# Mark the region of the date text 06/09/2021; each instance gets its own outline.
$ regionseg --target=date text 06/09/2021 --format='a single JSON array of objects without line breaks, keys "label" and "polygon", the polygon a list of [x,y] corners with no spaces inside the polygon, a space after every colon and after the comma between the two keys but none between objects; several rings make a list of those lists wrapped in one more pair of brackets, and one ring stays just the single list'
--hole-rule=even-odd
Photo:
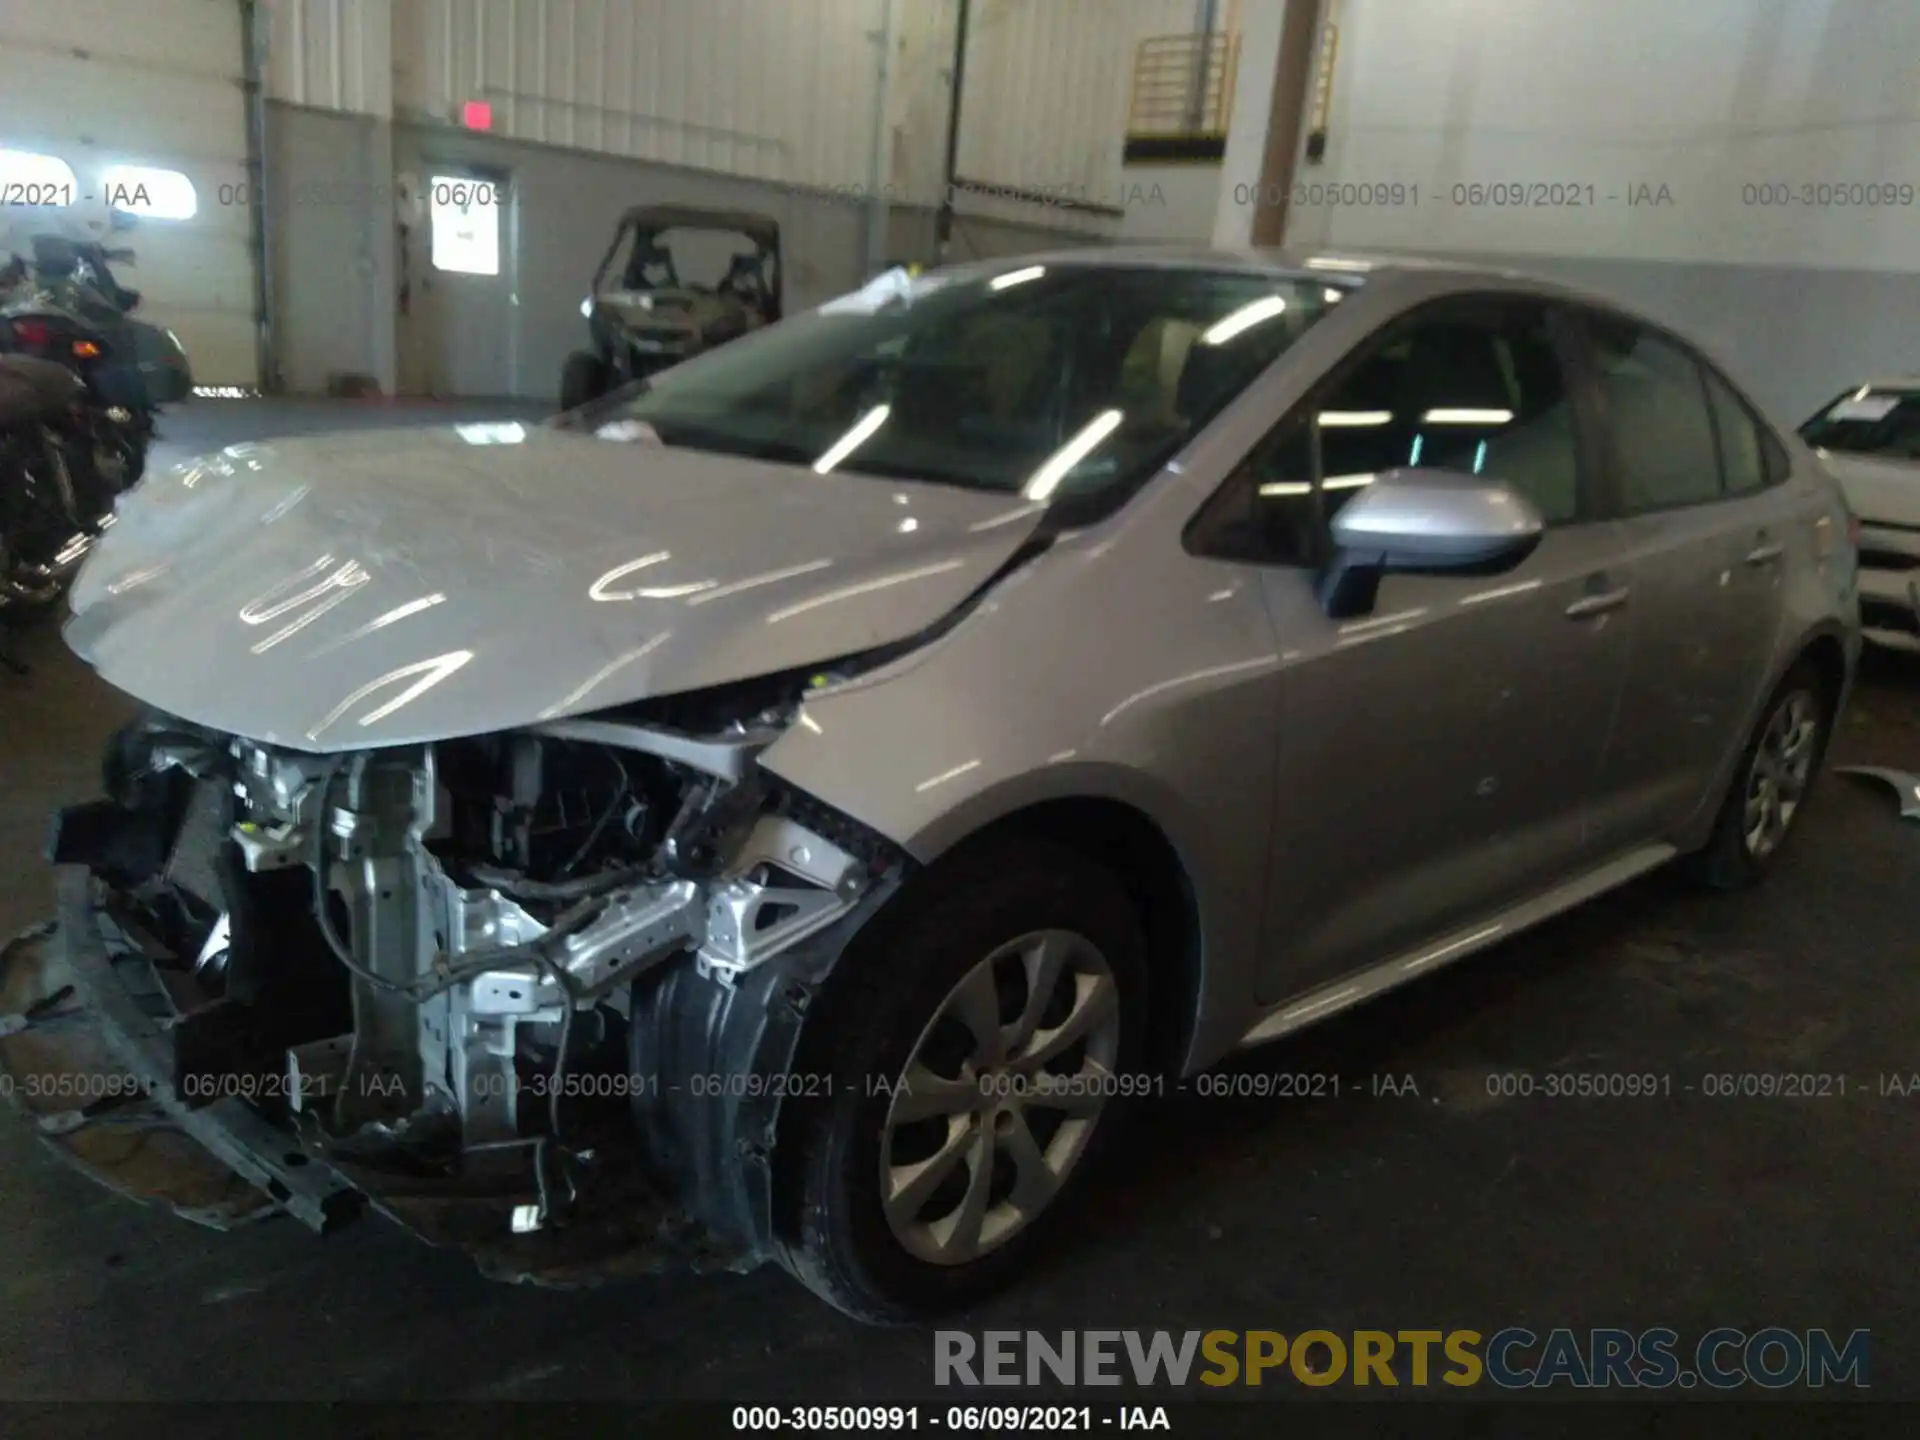
[{"label": "date text 06/09/2021", "polygon": [[1232,191],[1235,205],[1290,206],[1297,209],[1395,209],[1399,208],[1586,209],[1612,205],[1630,207],[1672,207],[1678,200],[1670,184],[1654,181],[1515,180],[1465,181],[1434,185],[1395,179],[1374,181],[1325,181],[1237,184]]},{"label": "date text 06/09/2021", "polygon": [[1133,1404],[1016,1404],[935,1406],[877,1405],[737,1405],[730,1412],[733,1432],[900,1433],[922,1431],[994,1434],[1017,1432],[1089,1432],[1103,1430],[1173,1430],[1166,1406]]}]

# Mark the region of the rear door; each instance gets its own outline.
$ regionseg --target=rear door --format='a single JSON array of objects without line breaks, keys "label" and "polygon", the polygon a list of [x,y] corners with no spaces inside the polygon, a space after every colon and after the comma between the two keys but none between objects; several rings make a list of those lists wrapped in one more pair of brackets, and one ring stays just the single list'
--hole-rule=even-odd
[{"label": "rear door", "polygon": [[1766,677],[1785,615],[1785,565],[1797,533],[1784,487],[1785,456],[1729,384],[1706,362],[1675,338],[1638,322],[1595,311],[1582,315],[1586,360],[1603,432],[1608,489],[1624,538],[1633,662],[1608,752],[1594,822],[1602,843],[1621,846],[1669,835],[1705,802],[1728,748],[1739,740]]}]

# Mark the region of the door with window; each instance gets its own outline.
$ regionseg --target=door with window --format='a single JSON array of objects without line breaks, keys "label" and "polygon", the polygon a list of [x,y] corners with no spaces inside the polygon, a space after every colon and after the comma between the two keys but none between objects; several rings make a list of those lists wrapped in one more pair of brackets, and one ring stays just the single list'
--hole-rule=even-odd
[{"label": "door with window", "polygon": [[1769,430],[1711,366],[1674,338],[1622,317],[1595,312],[1581,316],[1597,408],[1604,425],[1606,470],[1626,549],[1634,659],[1608,758],[1596,820],[1602,836],[1624,844],[1669,835],[1707,801],[1721,763],[1741,741],[1785,616],[1784,567],[1789,546],[1801,539],[1784,486],[1788,460]]},{"label": "door with window", "polygon": [[[1619,534],[1597,511],[1557,313],[1534,300],[1500,298],[1422,308],[1367,345],[1258,448],[1200,519],[1196,547],[1259,562],[1285,661],[1273,869],[1261,997],[1276,1001],[1474,923],[1578,869],[1592,855],[1585,823],[1629,656],[1614,600]],[[1315,593],[1330,516],[1382,471],[1411,465],[1499,477],[1533,500],[1549,524],[1542,542],[1520,565],[1502,574],[1384,575],[1370,615],[1331,619]]]},{"label": "door with window", "polygon": [[519,394],[514,192],[505,173],[424,162],[417,178],[418,194],[402,233],[400,381],[404,392],[442,397],[496,398]]}]

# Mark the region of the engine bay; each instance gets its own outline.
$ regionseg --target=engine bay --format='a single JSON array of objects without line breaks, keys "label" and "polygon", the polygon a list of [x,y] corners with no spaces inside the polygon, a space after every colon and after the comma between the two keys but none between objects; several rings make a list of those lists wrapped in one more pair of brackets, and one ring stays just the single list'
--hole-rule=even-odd
[{"label": "engine bay", "polygon": [[510,1227],[521,1234],[567,1224],[612,1152],[634,1152],[655,1181],[691,1191],[711,1188],[675,1160],[700,1151],[712,1117],[692,1115],[665,1038],[683,1021],[662,1007],[705,1007],[686,1024],[708,1027],[744,979],[770,982],[771,963],[859,916],[903,863],[887,844],[760,771],[753,757],[781,731],[766,713],[727,716],[681,702],[669,718],[716,726],[702,734],[639,712],[559,722],[505,734],[329,756],[257,744],[152,713],[121,732],[105,762],[107,798],[62,812],[52,858],[87,866],[119,915],[140,933],[171,1007],[172,1089],[189,1106],[238,1096],[375,1196],[388,1187],[517,1196]]}]

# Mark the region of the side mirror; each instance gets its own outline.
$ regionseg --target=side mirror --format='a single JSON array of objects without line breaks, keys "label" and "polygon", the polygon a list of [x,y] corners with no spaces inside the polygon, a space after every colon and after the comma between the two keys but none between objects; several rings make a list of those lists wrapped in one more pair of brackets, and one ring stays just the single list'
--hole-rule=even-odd
[{"label": "side mirror", "polygon": [[1498,573],[1516,566],[1534,549],[1545,529],[1545,520],[1529,499],[1498,479],[1441,469],[1395,469],[1379,473],[1336,514],[1330,529],[1337,550],[1323,582],[1323,599],[1332,615],[1355,615],[1370,610],[1379,575],[1390,572],[1435,573],[1455,572]]}]

